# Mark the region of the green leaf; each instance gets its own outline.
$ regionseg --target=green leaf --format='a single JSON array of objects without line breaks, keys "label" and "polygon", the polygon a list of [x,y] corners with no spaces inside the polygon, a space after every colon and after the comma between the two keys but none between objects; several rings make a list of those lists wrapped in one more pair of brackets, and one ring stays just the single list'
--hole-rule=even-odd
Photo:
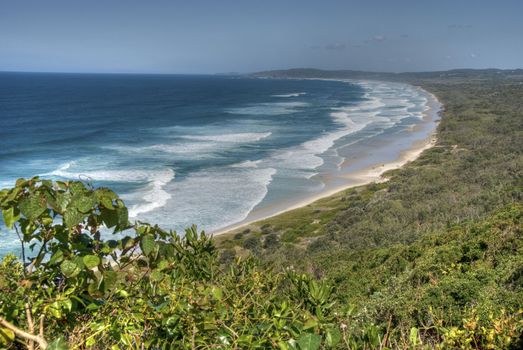
[{"label": "green leaf", "polygon": [[104,196],[100,198],[100,201],[103,206],[108,209],[114,209],[114,207],[111,199]]},{"label": "green leaf", "polygon": [[67,186],[67,182],[61,181],[56,181],[55,183],[59,189],[64,190],[66,190],[68,185]]},{"label": "green leaf", "polygon": [[85,264],[84,263],[82,257],[78,256],[75,256],[71,259],[81,270],[85,268]]},{"label": "green leaf", "polygon": [[112,201],[118,199],[118,196],[112,191],[106,188],[100,188],[94,191],[96,196],[100,202],[105,208],[113,210],[115,208]]},{"label": "green leaf", "polygon": [[22,200],[19,205],[20,210],[23,215],[30,220],[34,220],[37,218],[47,209],[45,200],[39,195],[30,195]]},{"label": "green leaf", "polygon": [[66,341],[61,337],[59,337],[47,345],[49,346],[45,349],[48,350],[68,350],[68,346]]},{"label": "green leaf", "polygon": [[71,201],[72,197],[70,193],[64,193],[56,192],[54,201],[52,201],[53,207],[55,211],[59,213],[63,213],[64,212]]},{"label": "green leaf", "polygon": [[164,273],[161,272],[157,270],[155,270],[151,273],[150,278],[151,280],[155,282],[159,282],[165,277]]},{"label": "green leaf", "polygon": [[8,202],[13,201],[17,198],[22,190],[20,188],[16,187],[6,192],[4,190],[2,195],[3,197],[1,202],[3,206],[4,205]]},{"label": "green leaf", "polygon": [[11,207],[10,208],[2,210],[2,214],[5,224],[9,229],[13,228],[14,223],[18,221],[20,217],[19,214],[15,215],[15,208]]},{"label": "green leaf", "polygon": [[81,268],[74,262],[70,260],[64,260],[60,266],[62,273],[67,277],[74,277],[78,275],[81,271]]},{"label": "green leaf", "polygon": [[124,228],[128,223],[128,209],[125,207],[120,207],[116,209],[116,211],[118,219],[118,225],[120,228]]},{"label": "green leaf", "polygon": [[83,183],[79,181],[69,182],[69,187],[72,193],[75,194],[80,194],[84,193],[86,189]]},{"label": "green leaf", "polygon": [[131,248],[136,244],[135,239],[128,236],[125,236],[121,241],[121,247],[119,246],[122,250]]},{"label": "green leaf", "polygon": [[283,341],[279,341],[278,344],[278,348],[281,350],[288,350],[289,348],[287,344]]},{"label": "green leaf", "polygon": [[128,211],[126,207],[119,207],[113,210],[107,209],[105,208],[101,209],[101,214],[100,216],[105,225],[109,228],[116,226],[119,228],[125,228],[128,224]]},{"label": "green leaf", "polygon": [[56,301],[49,305],[49,310],[52,316],[58,319],[61,319],[62,317],[61,307],[59,303]]},{"label": "green leaf", "polygon": [[157,270],[161,271],[164,270],[169,267],[169,262],[167,260],[163,260],[158,263]]},{"label": "green leaf", "polygon": [[144,235],[141,239],[140,243],[140,247],[143,253],[147,256],[152,252],[155,247],[155,241],[153,236],[151,235]]},{"label": "green leaf", "polygon": [[337,328],[328,328],[326,332],[326,341],[328,346],[333,347],[337,345],[341,340],[342,336],[340,330]]},{"label": "green leaf", "polygon": [[63,217],[63,220],[66,227],[71,228],[77,225],[82,222],[83,222],[84,216],[86,214],[84,214],[73,208],[68,208]]},{"label": "green leaf", "polygon": [[103,274],[103,283],[104,291],[106,291],[113,288],[116,284],[117,278],[117,273],[114,271],[104,271]]},{"label": "green leaf", "polygon": [[[95,337],[89,337],[86,342],[87,343],[85,343],[88,348],[90,348],[94,346],[96,344],[97,340]],[[112,347],[111,349],[113,349]],[[114,348],[114,345],[113,346]]]},{"label": "green leaf", "polygon": [[48,263],[51,265],[57,264],[58,263],[62,261],[64,257],[63,256],[63,252],[60,250],[58,250],[52,255]]},{"label": "green leaf", "polygon": [[305,330],[316,327],[318,325],[318,321],[316,319],[312,318],[311,318],[307,320],[304,325],[303,328]]},{"label": "green leaf", "polygon": [[378,347],[379,346],[381,341],[378,330],[377,326],[376,326],[372,324],[367,327],[365,331],[368,342],[374,347]]},{"label": "green leaf", "polygon": [[82,258],[83,262],[88,269],[92,269],[98,266],[101,262],[101,261],[99,257],[94,255],[87,255]]},{"label": "green leaf", "polygon": [[29,181],[23,178],[18,178],[20,179],[17,179],[15,184],[17,188],[18,187],[24,187],[28,182]]},{"label": "green leaf", "polygon": [[104,209],[103,210],[102,208],[100,217],[107,228],[111,228],[117,225],[118,223],[118,215],[116,210]]},{"label": "green leaf", "polygon": [[111,200],[115,200],[118,199],[118,195],[115,192],[108,188],[104,187],[101,187],[97,189],[96,188],[95,192],[98,198],[101,200],[102,197],[105,197]]},{"label": "green leaf", "polygon": [[237,340],[238,344],[243,346],[250,347],[253,341],[253,336],[249,334],[250,335],[241,335]]},{"label": "green leaf", "polygon": [[412,327],[410,330],[409,338],[411,346],[417,346],[419,342],[419,333],[417,328],[416,327]]},{"label": "green leaf", "polygon": [[[99,295],[100,294],[99,287],[100,289],[99,282],[100,281],[93,281],[88,285],[87,290],[87,291],[90,295],[95,296]],[[95,304],[91,304],[85,309],[89,310],[89,306],[94,307]]]},{"label": "green leaf", "polygon": [[72,300],[70,299],[67,299],[60,301],[60,306],[64,309],[69,310],[67,311],[71,312],[73,305]]},{"label": "green leaf", "polygon": [[52,182],[53,181],[44,179],[42,180],[41,181],[42,187],[47,187],[45,188],[51,189],[52,187]]},{"label": "green leaf", "polygon": [[0,328],[0,346],[6,346],[14,341],[15,337],[15,336],[14,332],[9,329],[1,327]]},{"label": "green leaf", "polygon": [[96,198],[91,194],[86,194],[88,193],[84,194],[80,194],[73,196],[71,203],[69,205],[70,208],[74,208],[80,212],[85,213],[87,213],[91,211],[96,204]]},{"label": "green leaf", "polygon": [[321,336],[315,334],[307,333],[301,336],[297,341],[298,345],[299,345],[299,349],[304,350],[315,350],[319,349],[321,342]]},{"label": "green leaf", "polygon": [[214,286],[211,288],[211,292],[215,299],[220,300],[223,298],[223,293],[222,289]]},{"label": "green leaf", "polygon": [[91,304],[87,305],[86,310],[89,311],[94,311],[99,309],[100,307],[101,306],[95,303],[89,303]]},{"label": "green leaf", "polygon": [[[37,227],[33,222],[26,219],[21,219],[20,222],[21,229],[24,234],[24,236],[30,236],[37,228]],[[31,240],[24,239],[27,238],[28,237],[23,237],[25,238],[23,239],[27,241]]]}]

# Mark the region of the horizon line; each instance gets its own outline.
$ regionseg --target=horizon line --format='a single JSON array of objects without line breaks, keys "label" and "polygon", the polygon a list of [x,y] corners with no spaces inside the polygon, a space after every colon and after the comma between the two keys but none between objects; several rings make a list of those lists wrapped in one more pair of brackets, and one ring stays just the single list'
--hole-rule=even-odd
[{"label": "horizon line", "polygon": [[158,72],[92,72],[70,71],[50,71],[0,70],[0,74],[10,73],[33,74],[60,74],[111,75],[183,75],[192,76],[199,75],[203,76],[216,75],[248,75],[260,73],[281,71],[298,70],[313,70],[331,72],[354,72],[378,74],[405,74],[428,73],[446,72],[463,70],[476,71],[486,71],[490,70],[505,71],[510,71],[523,70],[523,66],[518,68],[497,68],[493,67],[483,68],[468,68],[464,67],[441,70],[405,71],[398,72],[388,71],[361,70],[355,69],[331,69],[307,67],[279,68],[262,70],[247,72],[225,72],[203,73],[182,73],[174,72],[170,73],[166,72],[162,73]]}]

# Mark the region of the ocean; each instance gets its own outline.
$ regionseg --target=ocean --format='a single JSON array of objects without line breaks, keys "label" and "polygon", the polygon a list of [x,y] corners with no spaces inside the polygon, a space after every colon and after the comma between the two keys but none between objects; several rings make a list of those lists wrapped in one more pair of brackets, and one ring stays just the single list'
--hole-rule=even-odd
[{"label": "ocean", "polygon": [[[362,81],[264,79],[232,76],[0,73],[0,188],[11,187],[17,178],[37,176],[54,179],[78,179],[114,189],[126,201],[132,219],[150,222],[180,232],[193,223],[210,232],[241,222],[258,210],[264,210],[320,193],[333,184],[333,175],[397,159],[401,151],[427,136],[435,127],[424,122],[423,113],[429,109],[430,96],[422,90],[406,84]],[[17,236],[0,225],[0,255],[18,250]]]}]

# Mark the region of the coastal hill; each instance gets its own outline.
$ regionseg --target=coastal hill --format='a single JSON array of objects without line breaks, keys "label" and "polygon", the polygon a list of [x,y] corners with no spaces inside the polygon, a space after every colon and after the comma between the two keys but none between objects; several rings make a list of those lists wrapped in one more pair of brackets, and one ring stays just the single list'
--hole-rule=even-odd
[{"label": "coastal hill", "polygon": [[[503,329],[522,329],[521,313],[523,294],[522,172],[523,168],[523,70],[473,70],[465,69],[442,72],[412,73],[373,73],[353,71],[327,71],[312,69],[291,69],[256,73],[253,77],[280,78],[373,79],[405,82],[420,86],[435,95],[444,105],[437,133],[437,143],[408,165],[384,174],[387,181],[349,189],[301,208],[247,226],[216,238],[222,250],[224,259],[252,254],[269,266],[277,269],[289,266],[327,280],[335,286],[337,295],[345,306],[350,306],[350,328],[356,334],[370,325],[377,325],[384,338],[398,340],[406,338],[411,329],[421,329],[421,337],[425,342],[436,344],[449,335],[442,336],[438,329],[453,330],[457,346],[469,342],[464,348],[489,348],[477,339],[486,335],[496,322],[507,322]],[[518,317],[519,321],[509,322],[505,317]],[[492,348],[509,347],[498,344]]]},{"label": "coastal hill", "polygon": [[250,76],[255,77],[282,78],[312,78],[335,79],[356,79],[397,80],[404,80],[426,78],[431,79],[444,78],[457,78],[477,80],[482,79],[523,79],[523,69],[504,70],[500,69],[457,69],[445,71],[425,72],[409,72],[399,73],[377,72],[371,72],[352,70],[325,70],[310,68],[295,68],[294,69],[263,71],[250,74]]}]

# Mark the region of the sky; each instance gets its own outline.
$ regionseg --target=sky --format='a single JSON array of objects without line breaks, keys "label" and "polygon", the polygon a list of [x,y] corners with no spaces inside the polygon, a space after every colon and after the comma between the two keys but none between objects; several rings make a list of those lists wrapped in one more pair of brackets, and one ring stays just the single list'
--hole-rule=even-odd
[{"label": "sky", "polygon": [[510,69],[523,67],[523,1],[519,0],[437,0],[368,0],[364,1],[318,0],[105,0],[0,0],[0,71],[78,72],[87,73],[167,73],[181,74],[245,72],[303,67],[327,69],[345,69],[392,72],[445,70],[459,68],[497,68]]}]

